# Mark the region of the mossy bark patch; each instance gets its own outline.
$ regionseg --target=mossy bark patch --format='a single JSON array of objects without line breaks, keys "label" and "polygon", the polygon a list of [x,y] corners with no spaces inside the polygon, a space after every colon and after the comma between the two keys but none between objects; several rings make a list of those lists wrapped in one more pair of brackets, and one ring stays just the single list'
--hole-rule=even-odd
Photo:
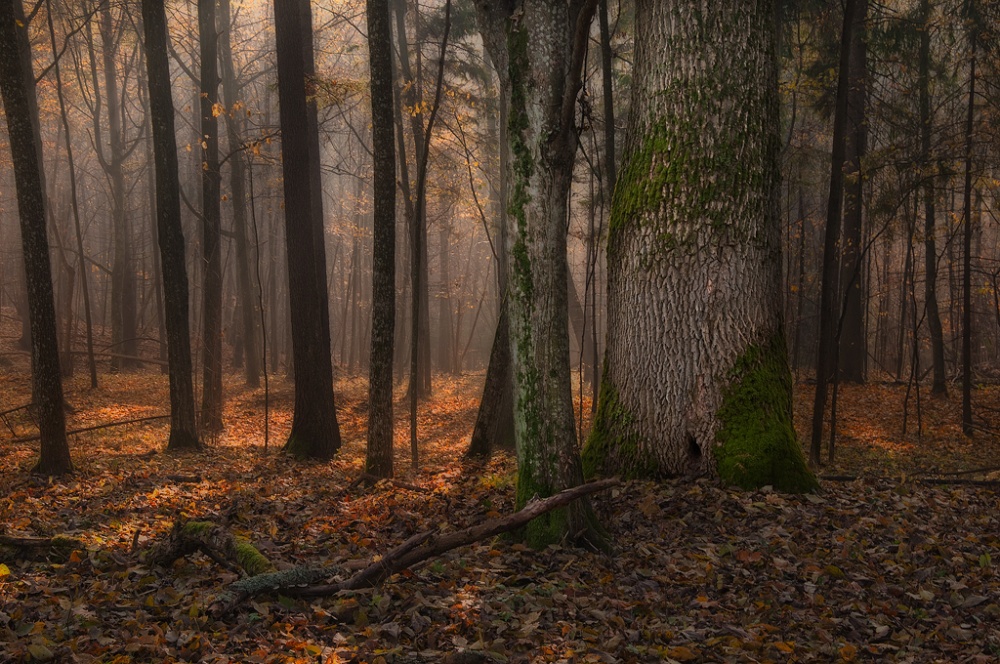
[{"label": "mossy bark patch", "polygon": [[767,345],[750,346],[734,365],[731,374],[732,382],[724,392],[722,404],[717,413],[719,424],[714,452],[719,477],[726,482],[749,490],[769,485],[781,491],[797,493],[814,491],[818,486],[817,480],[806,464],[802,450],[797,441],[792,421],[792,387],[784,340],[780,334],[776,334]]},{"label": "mossy bark patch", "polygon": [[606,379],[601,382],[597,413],[589,436],[585,444],[582,454],[584,476],[589,479],[599,475],[618,475],[624,479],[654,479],[662,475],[652,454],[647,450],[643,451],[641,437],[632,430],[633,415],[621,404],[618,393],[611,380]]}]

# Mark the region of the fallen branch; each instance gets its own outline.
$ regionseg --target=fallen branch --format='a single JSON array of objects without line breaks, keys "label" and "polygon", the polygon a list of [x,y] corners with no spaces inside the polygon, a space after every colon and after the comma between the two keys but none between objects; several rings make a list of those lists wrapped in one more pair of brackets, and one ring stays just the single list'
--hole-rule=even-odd
[{"label": "fallen branch", "polygon": [[227,615],[255,596],[269,592],[310,598],[334,595],[342,591],[378,586],[395,574],[433,557],[489,537],[512,531],[524,526],[534,519],[552,510],[565,506],[582,497],[605,490],[619,484],[617,477],[585,484],[565,490],[550,497],[529,502],[524,508],[516,513],[461,530],[443,534],[424,532],[411,537],[381,558],[345,580],[327,584],[320,583],[335,576],[338,570],[329,568],[301,568],[251,577],[234,583],[220,595],[210,608],[210,613],[217,618]]},{"label": "fallen branch", "polygon": [[0,534],[0,554],[22,559],[34,560],[45,559],[66,560],[74,550],[83,549],[82,541],[71,537],[60,535],[52,537],[33,537],[4,535]]},{"label": "fallen branch", "polygon": [[[70,435],[110,428],[151,421],[170,418],[172,416],[168,415],[159,415],[114,422],[71,430],[67,430],[65,434]],[[11,443],[20,443],[31,442],[40,440],[41,435],[34,435],[11,439]]]}]

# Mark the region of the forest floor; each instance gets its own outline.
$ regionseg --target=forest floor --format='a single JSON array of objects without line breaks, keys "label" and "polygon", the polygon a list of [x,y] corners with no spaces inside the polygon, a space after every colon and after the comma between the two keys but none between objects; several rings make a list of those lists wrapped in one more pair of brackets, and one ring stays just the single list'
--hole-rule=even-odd
[{"label": "forest floor", "polygon": [[[481,374],[436,381],[433,398],[420,409],[421,470],[410,471],[404,408],[398,403],[397,466],[400,478],[420,491],[389,484],[351,486],[363,467],[366,383],[355,377],[337,381],[344,449],[329,463],[298,463],[278,453],[290,422],[291,386],[285,379],[272,379],[270,445],[263,450],[263,391],[245,389],[236,375],[227,377],[226,432],[202,454],[165,454],[166,422],[155,421],[73,435],[71,443],[77,471],[53,482],[28,475],[38,444],[12,442],[12,431],[0,433],[0,528],[8,535],[69,535],[82,541],[82,548],[57,561],[0,558],[0,662],[47,660],[62,662],[672,662],[807,662],[811,661],[996,662],[1000,656],[1000,503],[993,485],[924,483],[925,478],[998,479],[997,471],[944,475],[1000,465],[1000,444],[989,427],[1000,429],[1000,388],[982,388],[974,395],[984,431],[968,442],[960,433],[958,399],[922,402],[922,435],[918,438],[912,397],[906,436],[902,435],[904,385],[842,388],[838,460],[821,474],[859,477],[854,481],[825,481],[819,494],[796,496],[723,488],[713,481],[630,482],[592,499],[613,542],[613,554],[593,553],[562,546],[536,552],[505,538],[481,541],[394,577],[380,589],[311,601],[262,596],[225,620],[212,619],[205,608],[236,575],[198,553],[166,569],[146,566],[141,555],[181,517],[216,519],[251,540],[280,568],[366,561],[420,530],[455,530],[513,510],[514,463],[504,455],[481,467],[460,461],[476,411]],[[162,414],[167,404],[165,376],[149,372],[101,376],[101,388],[88,391],[82,371],[68,383],[69,428]],[[30,391],[24,366],[0,370],[0,411],[26,403]],[[799,385],[796,414],[801,436],[807,429],[812,389]],[[6,417],[17,436],[34,433],[22,410]]]}]

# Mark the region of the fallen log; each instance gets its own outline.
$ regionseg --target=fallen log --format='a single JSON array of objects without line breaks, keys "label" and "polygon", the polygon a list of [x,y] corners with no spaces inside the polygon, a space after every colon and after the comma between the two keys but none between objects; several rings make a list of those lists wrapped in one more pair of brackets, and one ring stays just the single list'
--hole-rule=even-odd
[{"label": "fallen log", "polygon": [[147,563],[164,566],[168,566],[178,559],[200,551],[224,567],[252,576],[275,571],[274,566],[264,555],[245,538],[235,536],[225,528],[214,523],[205,521],[176,522],[168,537],[152,546],[146,557]]},{"label": "fallen log", "polygon": [[345,590],[356,590],[380,585],[395,574],[431,558],[483,539],[521,528],[537,517],[568,504],[582,497],[608,489],[621,483],[616,477],[580,485],[543,499],[534,499],[518,512],[458,531],[441,534],[428,531],[414,535],[379,559],[348,578],[331,583],[323,583],[335,577],[340,570],[333,568],[300,568],[249,577],[231,584],[213,603],[209,611],[216,619],[226,616],[250,599],[261,594],[279,592],[284,595],[313,598],[333,595]]},{"label": "fallen log", "polygon": [[[170,418],[171,414],[150,416],[96,425],[66,431],[66,435],[71,435],[121,426]],[[37,441],[41,439],[41,435],[31,435],[12,439],[10,443],[21,443]]]},{"label": "fallen log", "polygon": [[71,537],[60,535],[52,537],[40,537],[16,536],[0,534],[0,557],[7,557],[31,560],[42,560],[65,561],[73,551],[84,548],[81,541]]}]

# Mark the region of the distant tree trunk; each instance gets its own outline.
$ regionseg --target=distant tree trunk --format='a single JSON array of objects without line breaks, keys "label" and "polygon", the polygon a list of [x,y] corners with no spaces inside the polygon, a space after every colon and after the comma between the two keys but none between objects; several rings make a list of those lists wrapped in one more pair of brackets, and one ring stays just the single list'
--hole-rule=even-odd
[{"label": "distant tree trunk", "polygon": [[499,168],[490,192],[490,209],[494,224],[494,245],[497,256],[497,304],[498,318],[476,421],[466,455],[470,457],[488,458],[495,449],[514,449],[513,388],[509,336],[509,317],[507,307],[509,256],[507,237],[508,219],[506,209],[508,190],[510,155],[508,135],[509,107],[508,67],[505,49],[487,49],[487,54],[498,78],[497,115],[489,119],[487,133],[489,145],[498,145]]},{"label": "distant tree trunk", "polygon": [[457,343],[454,332],[454,313],[452,307],[451,292],[451,280],[449,255],[451,251],[451,232],[450,223],[442,218],[439,222],[439,234],[438,258],[440,266],[440,292],[438,296],[439,313],[438,346],[438,365],[443,372],[454,375],[458,370],[456,364],[455,347]]},{"label": "distant tree trunk", "polygon": [[[115,29],[110,2],[101,9],[100,29],[109,133],[110,156],[104,157],[103,146],[98,147],[98,155],[111,183],[112,203],[112,219],[114,255],[112,265],[111,310],[112,320],[112,352],[120,356],[111,358],[111,371],[130,370],[140,365],[135,359],[138,353],[137,332],[136,276],[133,262],[130,226],[127,220],[124,138],[119,93]],[[100,120],[95,117],[95,126]]]},{"label": "distant tree trunk", "polygon": [[969,90],[965,131],[965,158],[963,252],[962,363],[962,425],[964,436],[971,437],[974,432],[974,426],[971,402],[972,372],[972,313],[971,282],[972,192],[975,107],[976,98],[977,38],[975,21],[971,21],[970,34]]},{"label": "distant tree trunk", "polygon": [[864,383],[867,360],[867,333],[865,329],[865,310],[867,306],[867,289],[861,261],[863,238],[863,196],[865,177],[863,162],[867,150],[868,128],[866,107],[867,103],[867,47],[866,26],[869,0],[858,0],[851,46],[847,107],[846,160],[846,177],[844,205],[843,251],[840,280],[844,295],[840,341],[840,375],[843,382]]},{"label": "distant tree trunk", "polygon": [[202,253],[204,264],[203,301],[203,384],[201,409],[202,427],[204,431],[216,433],[223,429],[222,404],[222,277],[221,242],[221,177],[219,160],[218,101],[218,30],[216,20],[216,0],[198,0],[199,37],[200,41],[200,129],[202,153],[201,183],[202,188]]},{"label": "distant tree trunk", "polygon": [[174,125],[174,110],[170,83],[171,79],[167,50],[168,34],[163,0],[142,0],[142,9],[156,177],[156,198],[157,230],[163,277],[165,321],[168,353],[171,412],[171,427],[168,449],[197,448],[201,446],[196,427],[189,325],[188,284],[185,261],[184,237],[181,224],[180,189]]},{"label": "distant tree trunk", "polygon": [[395,289],[396,167],[395,163],[391,20],[388,0],[367,0],[367,9],[371,86],[372,139],[374,160],[373,169],[373,202],[372,328],[369,373],[369,397],[366,472],[378,477],[393,477],[393,353],[395,322]]},{"label": "distant tree trunk", "polygon": [[238,84],[234,67],[231,41],[232,23],[230,0],[219,0],[220,18],[219,41],[223,93],[226,110],[226,119],[229,150],[231,192],[233,205],[233,228],[236,258],[237,291],[240,302],[240,322],[246,362],[244,375],[247,387],[255,388],[260,385],[261,362],[256,299],[251,280],[251,251],[248,233],[245,156],[241,142],[244,114],[238,106],[240,101]]},{"label": "distant tree trunk", "polygon": [[284,449],[293,455],[302,458],[330,459],[340,447],[341,440],[334,399],[325,254],[315,101],[307,101],[313,87],[312,31],[311,12],[308,0],[274,0],[285,213],[286,250],[295,386],[295,403],[292,427]]},{"label": "distant tree trunk", "polygon": [[56,320],[46,224],[44,188],[42,178],[42,149],[30,47],[21,1],[0,2],[0,89],[3,99],[15,179],[31,331],[32,399],[40,431],[41,444],[39,460],[32,472],[53,476],[67,473],[73,470],[65,429],[64,403],[59,362]]},{"label": "distant tree trunk", "polygon": [[936,201],[935,181],[936,173],[936,162],[931,155],[933,123],[930,107],[930,86],[931,10],[930,0],[921,0],[920,8],[922,27],[920,31],[920,49],[918,63],[919,109],[920,129],[920,168],[923,181],[925,264],[925,303],[931,342],[933,366],[933,378],[932,395],[945,396],[947,391],[943,332],[937,296],[937,262],[935,205]]},{"label": "distant tree trunk", "polygon": [[[478,0],[476,4],[481,34],[501,77],[501,89],[509,104],[510,188],[507,204],[513,221],[508,230],[512,261],[509,277],[510,344],[513,370],[515,433],[518,462],[517,506],[522,506],[535,496],[544,497],[582,482],[583,475],[577,444],[572,398],[568,336],[567,275],[567,205],[578,139],[575,118],[581,71],[596,0],[496,3]],[[537,519],[525,529],[529,545],[540,546],[569,537],[600,542],[599,528],[588,503],[579,503]]]},{"label": "distant tree trunk", "polygon": [[855,20],[859,0],[846,0],[844,12],[832,147],[831,175],[824,246],[819,325],[819,345],[817,357],[816,386],[812,420],[810,460],[815,467],[819,467],[829,379],[837,367],[833,364],[837,351],[836,327],[839,316],[838,260],[842,215],[846,148],[847,104],[850,76],[851,43],[854,38]]},{"label": "distant tree trunk", "polygon": [[[78,270],[80,274],[86,330],[86,347],[91,389],[96,389],[98,384],[94,346],[88,268],[84,252],[75,165],[70,126],[63,90],[60,62],[56,60],[53,64],[56,81],[56,89],[60,110],[60,116],[66,140],[66,145],[71,203],[74,223]],[[57,47],[50,0],[46,0],[47,18],[51,48],[53,53],[57,52]]]},{"label": "distant tree trunk", "polygon": [[[410,345],[417,348],[417,370],[411,374],[411,389],[414,376],[418,381],[418,395],[424,397],[429,396],[431,391],[431,367],[430,358],[428,276],[426,202],[426,196],[418,183],[413,184],[412,198],[407,207],[410,214],[410,260],[411,282],[419,282],[419,288],[411,287],[411,301],[417,303],[418,311],[411,314],[411,328],[417,327],[418,334],[411,332]],[[414,147],[414,162],[418,165],[416,175],[418,182],[420,177],[419,164],[425,161],[424,153],[428,128],[424,127],[423,112],[419,109],[423,101],[420,86],[420,72],[415,76],[410,64],[409,48],[405,24],[407,0],[395,0],[394,10],[396,21],[400,68],[402,79],[402,102],[407,108]],[[419,23],[419,13],[413,18],[417,31],[415,42],[420,44]],[[404,189],[404,195],[409,196],[411,191],[408,184]],[[415,265],[413,256],[417,256]]]},{"label": "distant tree trunk", "polygon": [[629,130],[609,226],[607,350],[596,419],[583,456],[588,472],[622,473],[633,476],[717,476],[729,483],[748,488],[772,485],[783,491],[807,491],[816,485],[804,462],[791,421],[792,389],[782,322],[779,193],[780,182],[776,37],[774,2],[708,3],[696,12],[687,0],[640,0],[636,5],[636,70]]}]

